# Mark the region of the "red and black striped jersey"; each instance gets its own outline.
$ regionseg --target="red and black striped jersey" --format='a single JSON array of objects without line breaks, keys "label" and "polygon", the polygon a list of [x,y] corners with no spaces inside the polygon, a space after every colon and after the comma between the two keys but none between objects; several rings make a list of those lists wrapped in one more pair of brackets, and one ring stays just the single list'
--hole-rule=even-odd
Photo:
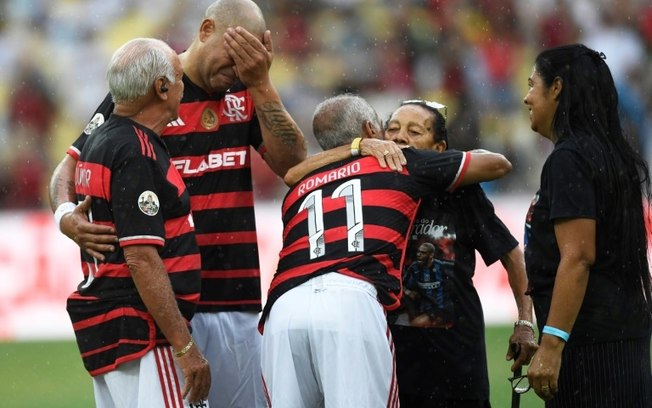
[{"label": "red and black striped jersey", "polygon": [[190,198],[182,179],[173,164],[161,139],[150,130],[124,117],[113,116],[88,140],[78,160],[75,175],[75,188],[80,201],[88,194],[93,198],[89,218],[94,223],[116,227],[120,247],[114,252],[105,254],[106,262],[99,262],[82,251],[82,267],[84,278],[77,290],[68,297],[67,306],[84,364],[91,375],[98,375],[112,370],[121,363],[139,358],[158,344],[168,344],[141,299],[125,260],[123,247],[134,245],[152,245],[158,247],[181,313],[190,322],[199,301],[201,282],[199,249],[196,242],[190,207]]},{"label": "red and black striped jersey", "polygon": [[277,269],[270,286],[260,328],[275,301],[284,293],[315,276],[334,271],[371,282],[377,288],[379,300],[388,311],[398,307],[401,289],[401,262],[407,234],[411,227],[421,196],[455,188],[466,170],[470,156],[466,153],[455,151],[438,153],[405,149],[408,164],[401,173],[380,167],[374,157],[348,159],[325,166],[307,175],[288,192],[282,205],[283,229],[283,244]]},{"label": "red and black striped jersey", "polygon": [[[188,188],[202,260],[202,292],[198,311],[244,310],[261,311],[260,273],[252,185],[250,146],[263,155],[262,137],[251,96],[242,85],[235,86],[226,94],[209,94],[194,84],[184,75],[184,93],[179,112],[179,119],[168,124],[162,135],[174,163]],[[77,159],[79,152],[91,132],[108,118],[114,107],[109,95],[100,106],[85,130],[67,152]]]}]

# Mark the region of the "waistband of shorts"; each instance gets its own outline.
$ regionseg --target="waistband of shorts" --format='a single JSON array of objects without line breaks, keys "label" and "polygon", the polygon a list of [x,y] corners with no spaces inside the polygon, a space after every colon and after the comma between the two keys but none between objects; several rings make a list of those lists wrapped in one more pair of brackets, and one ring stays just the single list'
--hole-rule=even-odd
[{"label": "waistband of shorts", "polygon": [[362,291],[366,292],[375,297],[377,296],[377,290],[373,284],[364,280],[336,272],[330,272],[316,276],[307,281],[304,285],[309,285],[312,289],[317,290],[321,288],[336,286],[362,290]]}]

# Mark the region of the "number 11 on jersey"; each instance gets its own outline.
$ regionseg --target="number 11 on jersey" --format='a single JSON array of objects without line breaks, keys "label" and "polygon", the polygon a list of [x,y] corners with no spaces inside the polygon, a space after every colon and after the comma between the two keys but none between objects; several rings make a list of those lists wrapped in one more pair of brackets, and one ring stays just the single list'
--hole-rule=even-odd
[{"label": "number 11 on jersey", "polygon": [[[363,252],[364,248],[362,199],[361,188],[359,179],[352,179],[338,186],[329,199],[345,198],[347,230],[347,246],[349,252]],[[308,238],[310,249],[310,259],[314,259],[325,255],[326,247],[324,236],[324,228],[322,194],[322,190],[316,190],[306,196],[298,211],[308,210]]]}]

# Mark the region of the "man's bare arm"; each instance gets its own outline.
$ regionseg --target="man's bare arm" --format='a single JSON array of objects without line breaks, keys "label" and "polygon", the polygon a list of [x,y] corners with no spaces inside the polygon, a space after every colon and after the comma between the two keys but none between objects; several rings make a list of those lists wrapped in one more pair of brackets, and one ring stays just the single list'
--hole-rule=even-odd
[{"label": "man's bare arm", "polygon": [[[117,239],[115,228],[94,224],[89,221],[87,215],[91,205],[91,197],[87,198],[72,211],[61,217],[59,229],[68,237],[76,243],[79,247],[90,255],[101,261],[106,260],[102,252],[114,252]],[[71,156],[67,154],[57,166],[51,177],[49,187],[49,197],[52,210],[56,211],[59,206],[67,202],[76,203],[76,197],[74,179],[75,169],[77,161]]]},{"label": "man's bare arm", "polygon": [[125,259],[137,289],[143,302],[163,334],[176,352],[183,350],[187,345],[191,345],[182,356],[176,358],[184,374],[185,382],[183,397],[189,396],[189,402],[195,402],[207,398],[211,380],[210,372],[208,363],[199,349],[191,343],[191,335],[186,321],[180,311],[168,276],[162,260],[158,254],[156,247],[147,245],[124,246]]},{"label": "man's bare arm", "polygon": [[51,209],[54,212],[62,203],[69,202],[76,202],[76,197],[74,180],[74,176],[76,164],[76,160],[67,154],[55,168],[51,177],[49,187],[49,198]]},{"label": "man's bare arm", "polygon": [[[278,101],[270,100],[255,104],[257,113],[261,126],[261,131],[266,151],[263,157],[272,170],[281,177],[285,175],[290,167],[299,163],[307,157],[307,150],[305,140],[301,131],[284,107],[279,99]],[[271,84],[265,94],[269,95],[277,92]]]}]

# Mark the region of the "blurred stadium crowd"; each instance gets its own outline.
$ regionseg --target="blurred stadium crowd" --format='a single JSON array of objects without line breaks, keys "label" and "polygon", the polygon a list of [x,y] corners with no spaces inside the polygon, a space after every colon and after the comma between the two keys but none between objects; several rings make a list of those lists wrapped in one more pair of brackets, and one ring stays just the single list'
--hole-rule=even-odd
[{"label": "blurred stadium crowd", "polygon": [[[551,146],[530,130],[527,112],[522,102],[535,55],[543,48],[578,41],[605,53],[619,90],[623,117],[633,142],[649,157],[652,114],[652,2],[642,0],[256,0],[265,13],[273,38],[275,55],[271,74],[286,106],[306,135],[311,153],[319,151],[310,130],[313,107],[327,96],[344,91],[358,92],[368,99],[385,118],[401,99],[414,98],[433,99],[448,105],[450,145],[458,149],[485,148],[504,153],[515,166],[510,176],[489,186],[490,191],[534,194],[542,161]],[[190,42],[210,0],[0,0],[0,209],[47,208],[47,182],[51,172],[107,92],[104,72],[113,51],[130,38],[148,36],[164,39],[181,53]],[[287,191],[282,182],[253,156],[257,199],[279,199]]]}]

